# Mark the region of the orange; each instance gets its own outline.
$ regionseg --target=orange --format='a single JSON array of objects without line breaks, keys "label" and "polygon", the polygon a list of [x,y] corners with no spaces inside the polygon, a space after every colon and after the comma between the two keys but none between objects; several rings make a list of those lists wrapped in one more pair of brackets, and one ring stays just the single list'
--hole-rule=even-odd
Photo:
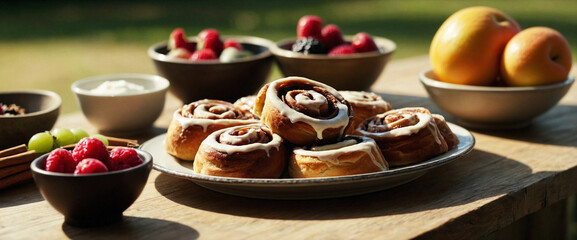
[{"label": "orange", "polygon": [[516,86],[528,86],[543,85],[562,82],[568,78],[572,65],[572,54],[568,42],[561,33],[553,29],[546,27],[531,27],[522,31],[512,38],[506,46],[501,63],[501,72],[502,78],[507,85]]},{"label": "orange", "polygon": [[430,59],[435,73],[441,81],[458,84],[475,85],[493,85],[499,74],[501,56],[507,42],[520,31],[520,27],[514,19],[498,9],[482,6],[477,6],[459,10],[452,15],[440,26],[431,43],[430,50]]}]

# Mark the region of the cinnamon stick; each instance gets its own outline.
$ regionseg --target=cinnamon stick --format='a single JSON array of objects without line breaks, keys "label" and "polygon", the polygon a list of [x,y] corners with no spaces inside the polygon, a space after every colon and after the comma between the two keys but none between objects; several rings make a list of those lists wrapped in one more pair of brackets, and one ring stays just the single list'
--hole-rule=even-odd
[{"label": "cinnamon stick", "polygon": [[0,179],[26,170],[30,170],[30,164],[28,163],[22,163],[20,164],[14,165],[6,167],[0,168]]},{"label": "cinnamon stick", "polygon": [[[106,137],[109,143],[109,148],[118,147],[120,146],[125,147],[130,147],[134,148],[139,147],[138,140],[132,139],[121,138],[113,137],[108,137],[109,136]],[[77,145],[76,144],[72,144],[61,147],[70,150],[75,149],[73,148]]]},{"label": "cinnamon stick", "polygon": [[36,152],[33,150],[32,150],[20,153],[9,156],[3,157],[0,158],[0,168],[4,168],[5,167],[23,163],[29,163],[34,160],[37,156]]},{"label": "cinnamon stick", "polygon": [[27,148],[25,144],[21,144],[21,145],[16,146],[2,150],[0,150],[0,157],[4,157],[17,154],[19,153],[26,152],[27,150]]},{"label": "cinnamon stick", "polygon": [[107,138],[109,142],[109,146],[119,146],[134,147],[138,147],[139,145],[137,140],[133,139],[120,138],[116,137],[111,137],[107,136],[106,138]]},{"label": "cinnamon stick", "polygon": [[32,179],[32,172],[29,170],[25,170],[18,173],[4,177],[5,178],[0,178],[0,189],[2,189],[19,183]]}]

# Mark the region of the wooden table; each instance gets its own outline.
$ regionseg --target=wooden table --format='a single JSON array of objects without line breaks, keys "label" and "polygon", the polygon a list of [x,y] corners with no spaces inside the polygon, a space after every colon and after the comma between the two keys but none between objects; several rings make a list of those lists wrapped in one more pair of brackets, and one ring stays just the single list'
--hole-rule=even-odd
[{"label": "wooden table", "polygon": [[[32,182],[0,191],[0,239],[120,238],[125,239],[407,239],[469,239],[490,235],[496,238],[509,237],[514,233],[522,239],[546,237],[552,238],[565,236],[566,199],[577,192],[577,88],[573,87],[557,107],[535,120],[528,129],[497,131],[472,131],[476,140],[475,148],[471,153],[447,165],[434,169],[415,181],[389,190],[359,196],[336,199],[298,201],[259,200],[226,195],[202,188],[189,181],[163,174],[153,169],[144,191],[133,205],[125,211],[123,221],[105,228],[76,228],[63,223],[63,217],[44,200]],[[391,62],[383,75],[373,87],[373,91],[380,92],[394,107],[423,106],[434,112],[444,114],[427,97],[425,90],[418,81],[418,73],[431,67],[426,56]],[[145,140],[164,131],[171,118],[170,113],[182,104],[169,95],[165,111],[156,123],[156,128],[138,138]],[[92,128],[80,113],[61,116],[56,126]],[[549,217],[547,222],[540,221]]]}]

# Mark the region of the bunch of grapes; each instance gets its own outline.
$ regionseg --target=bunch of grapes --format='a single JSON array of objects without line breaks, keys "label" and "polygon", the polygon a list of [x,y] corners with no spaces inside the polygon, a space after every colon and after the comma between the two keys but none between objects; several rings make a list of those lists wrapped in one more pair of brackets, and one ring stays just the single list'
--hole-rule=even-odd
[{"label": "bunch of grapes", "polygon": [[75,128],[58,128],[51,131],[46,131],[37,133],[31,137],[28,143],[28,150],[34,150],[38,153],[41,154],[49,152],[54,149],[65,146],[77,143],[83,138],[91,136],[99,139],[108,146],[108,141],[106,137],[99,134],[95,134],[91,135],[83,129]]}]

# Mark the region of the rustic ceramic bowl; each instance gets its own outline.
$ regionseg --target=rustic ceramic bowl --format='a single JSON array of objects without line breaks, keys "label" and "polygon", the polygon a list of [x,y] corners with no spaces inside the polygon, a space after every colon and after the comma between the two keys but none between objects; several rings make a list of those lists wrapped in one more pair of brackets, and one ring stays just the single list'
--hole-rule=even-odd
[{"label": "rustic ceramic bowl", "polygon": [[[83,113],[89,122],[97,129],[101,132],[112,135],[125,135],[144,130],[151,127],[156,119],[159,117],[164,107],[166,94],[169,84],[168,80],[160,76],[144,74],[111,74],[86,78],[73,83],[71,88]],[[109,93],[96,93],[91,91],[103,83],[109,81],[115,81],[122,80],[142,86],[144,90],[138,93],[117,94]]]},{"label": "rustic ceramic bowl", "polygon": [[62,101],[60,96],[54,92],[42,90],[23,90],[19,91],[10,91],[0,92],[0,102],[6,105],[15,104],[27,110],[25,115],[16,115],[8,116],[0,115],[0,150],[22,144],[27,144],[29,139],[35,134],[39,132],[51,130],[55,123],[59,115]]},{"label": "rustic ceramic bowl", "polygon": [[[192,61],[185,59],[170,59],[165,56],[169,51],[167,48],[167,42],[163,42],[155,44],[148,49],[148,55],[152,60],[158,74],[169,80],[171,85],[170,92],[172,93],[185,104],[202,99],[218,99],[232,102],[244,96],[256,94],[257,92],[268,79],[270,74],[273,61],[272,55],[269,49],[274,43],[268,40],[262,38],[246,36],[223,36],[223,39],[233,38],[239,41],[245,50],[251,51],[254,55],[240,59],[236,61],[223,63],[218,61]],[[191,38],[192,42],[197,38]]]},{"label": "rustic ceramic bowl", "polygon": [[[391,58],[396,48],[396,44],[389,39],[372,36],[380,51],[353,54],[337,56],[329,56],[325,54],[304,54],[291,51],[292,46],[296,40],[295,38],[286,39],[278,42],[271,50],[273,54],[281,72],[286,76],[300,76],[305,77],[328,84],[338,90],[368,90],[370,87],[378,78]],[[352,37],[348,36],[344,39],[350,41]]]},{"label": "rustic ceramic bowl", "polygon": [[147,152],[137,149],[136,150],[143,161],[141,165],[123,170],[100,173],[75,175],[68,173],[60,173],[50,172],[45,170],[46,160],[49,154],[49,152],[36,159],[31,164],[31,168],[34,180],[42,196],[59,212],[64,215],[66,224],[82,227],[91,227],[108,225],[121,220],[123,213],[140,195],[147,181],[150,172],[152,168],[152,156]]},{"label": "rustic ceramic bowl", "polygon": [[574,77],[570,76],[565,82],[550,85],[523,87],[503,87],[462,85],[442,82],[438,80],[432,70],[420,73],[419,78],[431,98],[441,109],[454,116],[461,125],[474,128],[487,129],[503,129],[524,127],[530,124],[531,120],[553,108],[568,91],[574,81]]}]

